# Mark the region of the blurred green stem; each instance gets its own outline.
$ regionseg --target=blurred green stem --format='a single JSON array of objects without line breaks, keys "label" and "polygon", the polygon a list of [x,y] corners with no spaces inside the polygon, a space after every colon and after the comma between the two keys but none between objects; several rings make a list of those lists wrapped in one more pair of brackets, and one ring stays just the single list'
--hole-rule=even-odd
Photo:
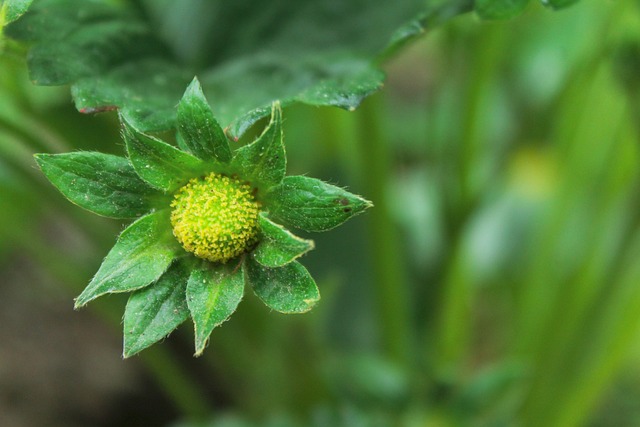
[{"label": "blurred green stem", "polygon": [[406,362],[410,353],[411,335],[410,307],[409,286],[405,272],[398,230],[390,214],[390,208],[386,192],[391,176],[392,155],[382,125],[385,121],[382,109],[382,97],[378,95],[371,97],[364,102],[356,115],[358,122],[360,151],[366,167],[366,175],[363,180],[364,194],[374,202],[375,206],[371,211],[369,217],[372,242],[373,278],[375,289],[375,300],[382,343],[388,356],[396,362]]},{"label": "blurred green stem", "polygon": [[492,23],[485,26],[476,43],[475,52],[468,66],[469,83],[464,98],[464,109],[461,122],[462,132],[460,144],[460,155],[458,169],[461,213],[466,214],[475,201],[480,186],[475,182],[474,167],[481,163],[482,136],[481,131],[487,126],[483,122],[486,118],[486,111],[488,95],[495,78],[498,74],[498,68],[501,63],[500,58],[505,48],[505,26],[499,23]]},{"label": "blurred green stem", "polygon": [[464,110],[461,122],[462,131],[456,167],[458,174],[458,196],[452,202],[447,236],[449,240],[446,267],[442,274],[441,304],[438,308],[435,338],[425,340],[436,349],[435,360],[436,370],[446,375],[457,371],[457,366],[468,352],[469,336],[471,329],[471,321],[470,303],[472,296],[471,278],[465,268],[466,262],[463,242],[467,219],[475,204],[483,183],[477,183],[474,168],[482,162],[483,156],[480,151],[482,143],[481,130],[486,127],[483,123],[488,95],[497,73],[505,43],[505,27],[499,23],[486,25],[477,40],[475,52],[468,65],[469,82],[464,95]]}]

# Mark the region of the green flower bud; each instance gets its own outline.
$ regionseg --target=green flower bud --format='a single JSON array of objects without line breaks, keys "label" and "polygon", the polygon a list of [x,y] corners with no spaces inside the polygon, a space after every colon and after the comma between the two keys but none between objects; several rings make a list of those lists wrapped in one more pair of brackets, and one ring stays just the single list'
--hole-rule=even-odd
[{"label": "green flower bud", "polygon": [[258,218],[261,205],[254,197],[252,187],[236,179],[214,173],[202,178],[194,178],[177,191],[171,204],[171,221],[173,233],[184,249],[200,258],[215,262],[225,263],[229,260],[249,251],[258,240]]}]

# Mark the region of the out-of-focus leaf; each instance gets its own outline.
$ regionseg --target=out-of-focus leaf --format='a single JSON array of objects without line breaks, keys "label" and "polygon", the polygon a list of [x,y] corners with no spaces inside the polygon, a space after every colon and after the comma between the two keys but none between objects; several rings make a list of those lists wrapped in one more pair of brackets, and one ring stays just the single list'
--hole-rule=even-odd
[{"label": "out-of-focus leaf", "polygon": [[475,12],[483,19],[491,20],[492,19],[507,19],[518,15],[525,9],[529,2],[529,0],[475,0]]},{"label": "out-of-focus leaf", "polygon": [[398,0],[390,7],[384,0],[302,0],[294,2],[270,2],[268,9],[253,0],[240,0],[232,2],[204,2],[192,0],[166,1],[142,1],[145,14],[138,14],[128,2],[72,0],[35,0],[29,12],[7,27],[7,34],[15,39],[36,42],[28,57],[31,78],[38,84],[58,85],[70,83],[77,108],[84,113],[119,108],[132,120],[132,124],[143,131],[162,130],[174,126],[176,105],[189,81],[197,74],[216,117],[237,137],[260,117],[268,115],[272,102],[279,99],[285,104],[298,101],[316,105],[331,105],[353,110],[362,99],[380,88],[384,76],[374,63],[383,55],[424,29],[470,9],[471,0],[432,1],[414,0]]},{"label": "out-of-focus leaf", "polygon": [[541,0],[542,4],[556,10],[568,7],[578,2],[580,0]]}]

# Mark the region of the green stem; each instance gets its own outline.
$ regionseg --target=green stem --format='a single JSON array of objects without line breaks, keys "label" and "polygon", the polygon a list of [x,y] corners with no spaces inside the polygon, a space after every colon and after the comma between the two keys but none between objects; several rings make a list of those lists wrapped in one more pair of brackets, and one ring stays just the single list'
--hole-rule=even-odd
[{"label": "green stem", "polygon": [[390,205],[387,195],[387,186],[391,180],[392,154],[389,148],[382,125],[384,121],[382,113],[382,98],[378,95],[370,98],[364,102],[356,115],[358,122],[360,147],[359,148],[367,170],[367,175],[363,181],[365,195],[371,199],[375,205],[369,215],[372,242],[373,276],[375,295],[375,300],[382,343],[387,355],[393,360],[400,362],[407,361],[410,353],[411,333],[409,286],[405,273],[398,231],[390,212]]}]

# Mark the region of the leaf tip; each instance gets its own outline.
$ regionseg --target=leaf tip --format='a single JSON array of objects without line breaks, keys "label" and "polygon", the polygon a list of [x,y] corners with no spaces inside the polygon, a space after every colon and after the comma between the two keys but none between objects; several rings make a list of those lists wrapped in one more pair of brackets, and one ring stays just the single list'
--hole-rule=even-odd
[{"label": "leaf tip", "polygon": [[203,354],[206,347],[208,343],[208,339],[203,342],[200,343],[196,342],[195,352],[194,353],[193,357],[199,357]]},{"label": "leaf tip", "polygon": [[42,168],[45,162],[46,164],[47,159],[54,155],[51,154],[41,153],[37,153],[33,155],[33,157],[37,165],[42,169]]},{"label": "leaf tip", "polygon": [[79,297],[75,298],[74,301],[74,310],[78,310],[84,307],[88,302],[83,299],[82,300],[80,295]]},{"label": "leaf tip", "polygon": [[189,98],[196,98],[205,99],[204,93],[200,82],[197,76],[194,77],[188,86],[183,95],[183,97],[178,107]]}]

